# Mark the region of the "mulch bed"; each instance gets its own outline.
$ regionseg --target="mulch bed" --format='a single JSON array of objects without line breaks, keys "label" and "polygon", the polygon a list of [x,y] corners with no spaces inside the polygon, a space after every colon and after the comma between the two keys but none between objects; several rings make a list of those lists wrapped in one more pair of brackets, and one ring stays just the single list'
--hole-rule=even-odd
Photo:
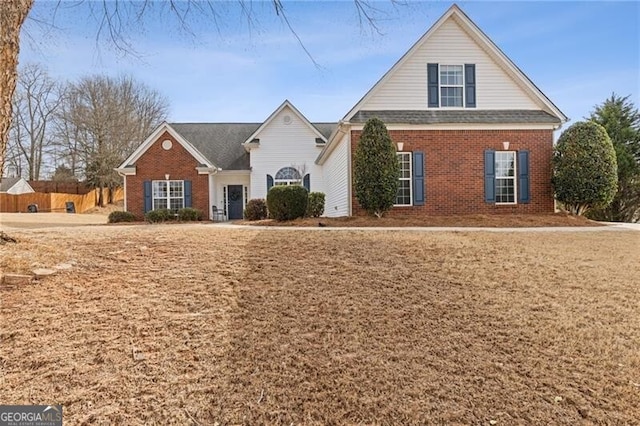
[{"label": "mulch bed", "polygon": [[556,213],[554,214],[541,214],[533,215],[515,214],[493,215],[426,216],[416,217],[387,217],[379,218],[364,216],[343,217],[335,218],[306,218],[280,222],[270,219],[258,221],[237,221],[241,224],[259,226],[289,226],[312,227],[324,226],[329,227],[508,227],[563,227],[586,226],[602,226],[602,224],[580,216],[576,216],[564,213]]}]

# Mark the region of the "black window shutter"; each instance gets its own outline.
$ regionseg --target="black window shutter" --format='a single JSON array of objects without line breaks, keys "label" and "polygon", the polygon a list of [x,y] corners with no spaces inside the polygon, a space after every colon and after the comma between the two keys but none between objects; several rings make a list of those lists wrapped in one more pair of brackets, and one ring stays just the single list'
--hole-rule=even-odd
[{"label": "black window shutter", "polygon": [[485,202],[490,203],[495,203],[495,150],[484,150],[484,178],[485,198]]},{"label": "black window shutter", "polygon": [[530,203],[530,191],[529,168],[529,151],[524,150],[522,151],[518,151],[517,155],[518,161],[518,202],[523,203]]},{"label": "black window shutter", "polygon": [[420,151],[413,151],[413,205],[419,206],[424,205],[426,200],[425,191],[425,176],[424,157],[424,153]]},{"label": "black window shutter", "polygon": [[146,213],[152,210],[152,182],[150,181],[144,181],[143,184],[144,206],[144,213]]},{"label": "black window shutter", "polygon": [[310,174],[306,174],[303,179],[303,185],[305,189],[307,189],[308,192],[310,192]]},{"label": "black window shutter", "polygon": [[438,63],[427,63],[428,93],[428,107],[439,108],[439,78]]},{"label": "black window shutter", "polygon": [[189,180],[185,180],[184,183],[184,207],[188,208],[192,207],[192,182]]},{"label": "black window shutter", "polygon": [[465,106],[468,108],[476,108],[476,87],[475,68],[475,64],[465,64]]},{"label": "black window shutter", "polygon": [[272,188],[274,184],[274,180],[272,176],[271,175],[267,175],[267,192]]}]

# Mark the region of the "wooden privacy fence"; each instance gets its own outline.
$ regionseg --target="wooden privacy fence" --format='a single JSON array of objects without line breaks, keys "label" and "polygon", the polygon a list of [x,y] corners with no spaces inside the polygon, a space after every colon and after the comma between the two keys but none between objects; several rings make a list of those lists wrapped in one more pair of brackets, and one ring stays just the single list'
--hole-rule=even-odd
[{"label": "wooden privacy fence", "polygon": [[[7,213],[28,212],[28,206],[34,204],[38,206],[38,212],[66,212],[66,204],[73,201],[76,213],[82,213],[96,207],[98,199],[98,188],[88,193],[83,195],[79,194],[55,193],[42,193],[36,192],[16,195],[3,193],[0,194],[0,212]],[[120,201],[124,199],[124,194],[123,189],[119,188],[114,191],[113,198],[114,202]],[[109,189],[104,189],[103,194],[104,200],[108,200],[109,193]]]}]

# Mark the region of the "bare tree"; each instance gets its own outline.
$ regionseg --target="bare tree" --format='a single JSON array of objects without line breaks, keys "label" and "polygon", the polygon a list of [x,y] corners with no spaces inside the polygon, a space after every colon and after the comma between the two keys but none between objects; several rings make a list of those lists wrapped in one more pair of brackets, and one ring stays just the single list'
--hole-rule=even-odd
[{"label": "bare tree", "polygon": [[17,88],[14,94],[13,107],[13,119],[10,134],[10,143],[17,148],[19,154],[27,165],[28,180],[40,180],[43,157],[51,143],[50,129],[55,116],[56,110],[61,101],[58,95],[57,85],[48,75],[41,65],[32,64],[20,69]]},{"label": "bare tree", "polygon": [[59,129],[69,132],[61,137],[78,151],[73,155],[78,156],[85,166],[85,176],[89,184],[100,189],[99,205],[104,205],[101,189],[108,188],[113,189],[121,184],[121,178],[114,170],[146,136],[166,118],[168,107],[167,101],[157,92],[129,77],[112,78],[103,76],[82,78],[78,83],[69,84],[66,91],[63,122]]},{"label": "bare tree", "polygon": [[[54,3],[54,13],[44,19],[41,23],[53,26],[57,10],[63,3],[65,8],[84,4],[89,6],[89,14],[97,21],[96,42],[104,39],[121,51],[131,53],[133,49],[128,37],[130,31],[137,31],[149,16],[167,14],[176,19],[180,28],[188,33],[192,33],[189,23],[200,19],[209,19],[218,29],[223,17],[225,3],[212,0],[172,0],[157,2],[151,0],[137,1],[119,0],[95,2],[81,0],[68,5],[60,1]],[[11,119],[11,102],[16,85],[16,81],[21,29],[33,5],[34,0],[0,0],[0,171],[4,170],[4,164]],[[269,3],[275,13],[287,27],[314,64],[318,65],[289,20],[282,0],[270,0]],[[359,22],[368,24],[372,28],[379,32],[375,22],[378,9],[371,6],[367,0],[353,0],[356,9]],[[250,28],[255,19],[252,0],[238,0],[238,4]],[[402,3],[397,0],[390,0],[392,4]]]},{"label": "bare tree", "polygon": [[0,171],[4,171],[5,156],[7,145],[8,136],[11,124],[12,99],[16,84],[19,47],[20,31],[25,20],[33,4],[33,0],[10,0],[0,3]]}]

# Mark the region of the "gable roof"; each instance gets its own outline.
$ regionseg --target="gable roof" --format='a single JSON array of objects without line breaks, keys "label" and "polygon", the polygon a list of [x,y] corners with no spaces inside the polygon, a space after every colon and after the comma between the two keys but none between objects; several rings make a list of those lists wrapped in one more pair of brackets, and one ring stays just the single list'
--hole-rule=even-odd
[{"label": "gable roof", "polygon": [[8,191],[23,178],[19,177],[2,177],[0,184],[0,192],[4,193]]},{"label": "gable roof", "polygon": [[121,170],[132,166],[157,140],[164,132],[167,132],[179,143],[198,161],[203,165],[207,167],[216,167],[211,162],[180,134],[167,122],[164,122],[157,127],[136,149],[116,170],[120,169]]},{"label": "gable roof", "polygon": [[[203,164],[223,170],[250,170],[249,154],[243,148],[243,142],[252,139],[251,135],[255,134],[265,123],[163,123],[125,160],[119,168],[121,170],[132,166],[142,155],[162,134],[166,130]],[[338,123],[308,123],[318,132],[325,142]]]},{"label": "gable roof", "polygon": [[250,166],[248,153],[243,148],[242,143],[260,127],[262,123],[172,123],[171,126],[206,157],[217,167],[223,170],[248,170]]},{"label": "gable roof", "polygon": [[530,96],[546,107],[547,111],[557,117],[557,123],[567,122],[567,118],[562,112],[498,47],[457,5],[453,4],[445,13],[383,76],[356,104],[342,119],[347,122],[351,120],[353,116],[360,112],[361,107],[377,92],[416,51],[420,49],[441,26],[445,22],[452,19],[482,48],[515,80],[519,82],[526,90]]},{"label": "gable roof", "polygon": [[319,139],[320,138],[326,144],[328,135],[326,135],[322,132],[312,123],[296,108],[291,104],[289,100],[285,100],[260,126],[256,131],[249,136],[244,142],[244,144],[250,143],[263,129],[267,127],[270,123],[283,109],[287,107],[291,109],[295,115],[313,131]]}]

